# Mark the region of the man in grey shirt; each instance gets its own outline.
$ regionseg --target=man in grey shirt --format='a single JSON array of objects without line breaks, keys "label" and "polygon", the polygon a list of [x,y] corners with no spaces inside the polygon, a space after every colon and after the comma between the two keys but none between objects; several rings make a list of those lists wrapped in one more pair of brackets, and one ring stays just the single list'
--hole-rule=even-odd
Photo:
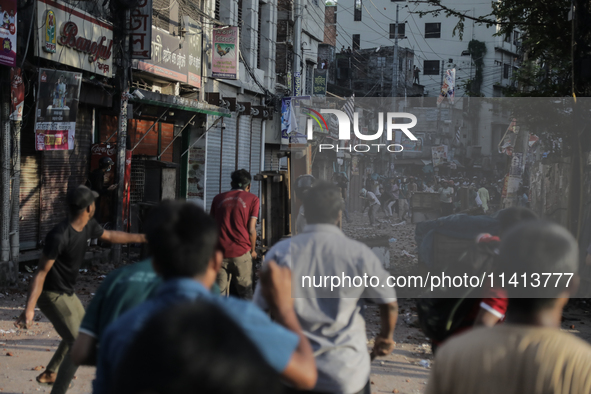
[{"label": "man in grey shirt", "polygon": [[[368,352],[364,317],[360,314],[366,298],[379,305],[381,318],[381,330],[375,340],[372,356],[387,355],[394,349],[393,335],[398,313],[395,290],[387,285],[388,274],[375,254],[366,245],[348,238],[336,225],[341,217],[343,204],[339,189],[334,185],[322,182],[312,187],[305,196],[304,203],[308,224],[302,233],[276,244],[265,256],[265,261],[275,260],[279,265],[291,267],[292,273],[292,295],[294,299],[294,307],[304,333],[313,347],[318,371],[318,380],[313,392],[343,394],[370,393],[370,356]],[[265,310],[267,306],[262,296],[263,291],[260,282],[255,291],[254,302]],[[289,388],[288,393],[298,392]]]}]

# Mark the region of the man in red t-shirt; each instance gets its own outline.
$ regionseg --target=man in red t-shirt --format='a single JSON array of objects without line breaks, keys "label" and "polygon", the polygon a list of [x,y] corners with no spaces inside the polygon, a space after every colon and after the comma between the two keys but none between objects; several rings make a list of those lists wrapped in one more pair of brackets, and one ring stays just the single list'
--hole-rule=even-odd
[{"label": "man in red t-shirt", "polygon": [[230,284],[234,284],[240,298],[247,299],[252,299],[253,294],[252,283],[252,260],[257,257],[255,250],[257,233],[256,232],[256,224],[259,212],[259,198],[250,192],[251,184],[251,174],[242,168],[232,173],[231,178],[232,190],[216,196],[212,202],[210,213],[215,219],[218,225],[220,233],[219,243],[224,256],[222,266],[218,274],[217,281],[222,295],[229,295]]}]

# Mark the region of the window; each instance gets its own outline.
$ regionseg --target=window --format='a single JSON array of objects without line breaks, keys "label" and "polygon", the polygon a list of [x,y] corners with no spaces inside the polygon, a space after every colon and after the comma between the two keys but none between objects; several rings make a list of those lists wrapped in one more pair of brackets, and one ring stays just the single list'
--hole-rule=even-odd
[{"label": "window", "polygon": [[386,63],[386,58],[384,57],[378,57],[377,60],[377,67],[380,68],[381,68],[385,67]]},{"label": "window", "polygon": [[510,72],[511,66],[508,64],[504,64],[503,67],[503,78],[505,79],[509,79],[510,77]]},{"label": "window", "polygon": [[[400,39],[404,38],[405,34],[405,24],[403,23],[399,23],[398,26],[398,38]],[[395,29],[396,31],[396,24],[390,24],[389,38],[392,39],[396,38]]]},{"label": "window", "polygon": [[426,75],[439,75],[440,73],[440,61],[438,60],[425,60],[423,66],[423,74]]},{"label": "window", "polygon": [[507,33],[506,34],[504,40],[505,42],[509,43],[511,39],[511,33],[509,32]]},{"label": "window", "polygon": [[312,95],[313,91],[313,82],[314,64],[309,62],[306,62],[306,72],[305,79],[306,77],[305,84],[306,82],[305,89],[305,94],[308,95]]},{"label": "window", "polygon": [[514,45],[519,45],[519,37],[520,35],[518,31],[514,31],[513,44]]},{"label": "window", "polygon": [[220,20],[220,1],[222,0],[215,0],[215,4],[214,17],[216,20]]},{"label": "window", "polygon": [[355,0],[354,19],[354,21],[361,21],[362,19],[362,0]]},{"label": "window", "polygon": [[425,38],[440,38],[441,30],[441,23],[425,23]]},{"label": "window", "polygon": [[355,50],[359,50],[360,48],[360,34],[353,34],[352,37],[352,49]]}]

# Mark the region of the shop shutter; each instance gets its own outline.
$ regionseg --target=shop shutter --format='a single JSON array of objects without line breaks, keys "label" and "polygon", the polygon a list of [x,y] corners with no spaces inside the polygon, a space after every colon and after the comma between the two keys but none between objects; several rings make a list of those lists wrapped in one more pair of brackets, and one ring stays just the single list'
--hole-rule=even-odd
[{"label": "shop shutter", "polygon": [[243,115],[239,117],[239,134],[238,132],[239,139],[237,145],[237,154],[238,160],[237,169],[244,169],[250,172],[251,148],[251,116]]},{"label": "shop shutter", "polygon": [[210,129],[206,135],[206,163],[205,186],[205,209],[209,211],[213,198],[219,193],[220,167],[221,128],[218,126]]},{"label": "shop shutter", "polygon": [[39,155],[21,156],[20,193],[20,210],[19,233],[20,249],[25,250],[36,249],[39,239],[39,228],[40,180]]},{"label": "shop shutter", "polygon": [[73,150],[59,151],[44,151],[42,155],[42,173],[40,212],[40,236],[43,240],[47,233],[59,222],[67,218],[67,190],[86,183],[89,174],[90,158],[90,149],[92,137],[92,111],[89,107],[80,105],[78,111],[76,124],[75,145]]},{"label": "shop shutter", "polygon": [[[250,142],[250,150],[251,154],[250,161],[250,172],[253,177],[260,172],[261,156],[261,147],[262,125],[262,119],[252,119],[252,130]],[[255,181],[252,184],[251,192],[256,195],[260,197],[259,192],[259,187],[260,183]]]},{"label": "shop shutter", "polygon": [[222,144],[221,169],[222,172],[221,177],[221,192],[223,192],[231,190],[231,173],[235,171],[236,167],[236,141],[237,143],[236,134],[236,117],[224,119],[226,126],[223,132]]}]

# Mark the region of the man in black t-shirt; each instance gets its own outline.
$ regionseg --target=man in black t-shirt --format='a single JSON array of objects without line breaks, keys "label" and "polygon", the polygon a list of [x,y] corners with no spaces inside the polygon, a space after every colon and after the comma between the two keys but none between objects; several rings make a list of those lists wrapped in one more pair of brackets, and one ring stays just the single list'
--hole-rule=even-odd
[{"label": "man in black t-shirt", "polygon": [[77,368],[70,359],[69,350],[77,336],[79,327],[84,315],[84,309],[79,299],[74,293],[74,288],[82,262],[91,239],[96,238],[112,243],[146,243],[144,234],[131,234],[123,232],[104,230],[93,218],[95,211],[95,201],[99,194],[84,186],[80,186],[68,192],[69,218],[55,226],[47,235],[45,245],[36,271],[31,280],[25,309],[15,323],[17,326],[27,328],[32,325],[34,318],[34,309],[37,304],[43,314],[48,318],[62,339],[60,345],[43,373],[36,378],[39,383],[53,384],[52,394],[66,393]]}]

